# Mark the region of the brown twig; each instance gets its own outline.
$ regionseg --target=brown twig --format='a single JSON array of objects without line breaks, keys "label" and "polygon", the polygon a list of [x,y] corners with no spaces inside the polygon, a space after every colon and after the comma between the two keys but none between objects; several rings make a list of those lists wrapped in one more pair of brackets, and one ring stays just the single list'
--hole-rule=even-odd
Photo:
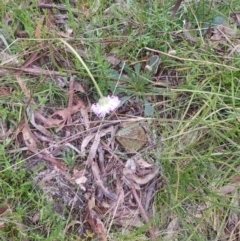
[{"label": "brown twig", "polygon": [[36,75],[44,75],[51,76],[55,75],[62,76],[66,76],[69,74],[65,72],[60,73],[62,72],[60,72],[55,71],[40,69],[42,68],[32,68],[22,67],[18,68],[14,67],[10,67],[0,66],[0,69],[3,70],[4,70],[21,71],[29,74]]},{"label": "brown twig", "polygon": [[75,77],[71,76],[69,82],[69,92],[68,107],[67,106],[68,116],[67,125],[71,125],[72,123],[71,113],[72,114],[73,103],[74,87],[74,78]]},{"label": "brown twig", "polygon": [[67,11],[67,9],[65,5],[61,4],[53,4],[43,3],[40,1],[38,1],[38,7],[40,8],[51,9],[55,8],[62,11]]},{"label": "brown twig", "polygon": [[184,0],[177,0],[177,2],[176,2],[172,11],[172,13],[170,17],[170,19],[174,19],[173,18],[175,15],[180,6],[183,1]]},{"label": "brown twig", "polygon": [[65,164],[58,160],[49,156],[44,155],[39,153],[37,153],[37,156],[51,163],[56,166],[62,170],[66,171],[67,170],[67,166]]}]

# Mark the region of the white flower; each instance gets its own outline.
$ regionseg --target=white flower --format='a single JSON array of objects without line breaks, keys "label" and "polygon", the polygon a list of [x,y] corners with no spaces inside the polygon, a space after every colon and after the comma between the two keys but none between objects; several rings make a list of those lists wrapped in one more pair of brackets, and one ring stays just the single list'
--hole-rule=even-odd
[{"label": "white flower", "polygon": [[104,116],[112,111],[113,111],[119,106],[121,101],[119,99],[117,96],[109,96],[105,97],[101,97],[98,102],[99,103],[96,103],[91,106],[91,110],[99,117],[104,117]]}]

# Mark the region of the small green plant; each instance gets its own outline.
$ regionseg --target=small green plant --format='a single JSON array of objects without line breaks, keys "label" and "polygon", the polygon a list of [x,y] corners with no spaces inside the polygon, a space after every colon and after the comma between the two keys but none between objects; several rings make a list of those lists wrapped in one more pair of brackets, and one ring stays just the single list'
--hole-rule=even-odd
[{"label": "small green plant", "polygon": [[[153,95],[159,91],[159,89],[152,86],[152,81],[150,80],[153,75],[157,69],[159,65],[160,61],[159,56],[153,55],[145,66],[144,68],[142,63],[136,63],[133,67],[133,69],[123,63],[119,63],[119,67],[123,70],[124,74],[119,76],[119,72],[114,69],[110,69],[110,77],[113,78],[118,79],[124,84],[118,86],[114,93],[117,94],[123,92],[125,95],[122,101],[123,102],[127,100],[131,97],[133,97],[135,102],[137,103],[141,102],[144,106],[144,112],[145,116],[153,116],[153,107],[149,102],[147,98],[148,95]],[[112,90],[116,84],[112,82]]]}]

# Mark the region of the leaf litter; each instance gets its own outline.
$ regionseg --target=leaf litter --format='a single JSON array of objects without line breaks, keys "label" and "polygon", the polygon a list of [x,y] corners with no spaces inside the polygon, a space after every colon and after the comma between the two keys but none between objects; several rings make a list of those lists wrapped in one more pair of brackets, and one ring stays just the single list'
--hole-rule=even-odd
[{"label": "leaf litter", "polygon": [[[97,124],[95,129],[89,125],[89,115],[84,103],[79,97],[74,96],[74,78],[70,76],[68,96],[68,104],[66,108],[55,111],[50,115],[43,114],[41,110],[35,107],[37,106],[19,73],[17,76],[18,82],[23,91],[28,99],[28,106],[26,110],[27,117],[24,118],[22,126],[18,131],[22,134],[25,145],[30,152],[34,153],[38,159],[37,163],[31,167],[32,170],[41,164],[42,160],[47,161],[44,169],[36,174],[33,182],[43,190],[46,194],[49,201],[54,201],[53,210],[60,214],[65,206],[79,211],[82,216],[80,220],[89,225],[94,234],[102,240],[107,240],[107,235],[112,225],[119,225],[128,227],[135,226],[139,227],[150,220],[153,210],[150,208],[153,201],[153,195],[159,187],[156,184],[156,178],[160,177],[160,169],[155,165],[144,160],[141,156],[137,155],[132,158],[125,164],[122,159],[115,154],[112,148],[119,146],[115,140],[116,136],[116,124],[109,124],[105,127]],[[59,151],[65,147],[70,147],[80,155],[83,160],[85,155],[87,160],[83,163],[84,169],[74,169],[69,173],[67,165],[63,162],[62,158],[57,158]],[[67,130],[80,121],[76,119],[75,114],[82,115],[84,129],[73,138],[74,134],[67,135]],[[149,226],[148,230],[152,240],[156,240],[155,230]],[[71,226],[78,226],[80,221],[77,220],[70,223],[65,229],[66,233]],[[138,136],[138,130],[133,137],[137,140],[143,138]],[[129,169],[129,161],[134,165],[134,170]],[[110,223],[104,223],[107,215],[111,221]],[[148,185],[152,185],[150,195],[147,189]],[[74,142],[78,143],[79,149],[74,146]],[[144,129],[141,130],[142,135],[145,135]],[[141,148],[142,143],[134,152]],[[37,219],[38,213],[32,218]],[[58,142],[61,134],[62,141]],[[70,137],[73,141],[66,141]],[[82,208],[82,211],[78,208],[80,204]],[[81,219],[85,216],[85,222]],[[89,228],[85,225],[84,230]],[[109,140],[107,144],[103,141]],[[65,132],[65,138],[62,137]],[[61,199],[61,205],[58,203]],[[141,193],[137,192],[141,189]],[[100,214],[98,210],[102,210]]]}]

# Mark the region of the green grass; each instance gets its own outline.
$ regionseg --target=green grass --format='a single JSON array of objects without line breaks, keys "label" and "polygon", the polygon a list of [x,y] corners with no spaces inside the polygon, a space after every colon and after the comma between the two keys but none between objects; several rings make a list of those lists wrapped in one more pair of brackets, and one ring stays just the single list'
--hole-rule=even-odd
[{"label": "green grass", "polygon": [[[149,124],[154,148],[146,148],[140,151],[146,160],[151,160],[160,166],[165,185],[156,194],[153,210],[155,214],[150,223],[156,228],[159,240],[235,240],[233,233],[226,231],[226,225],[232,223],[235,228],[240,219],[238,199],[238,188],[226,194],[221,194],[221,188],[231,183],[238,185],[240,162],[240,59],[237,51],[227,58],[227,50],[232,47],[229,41],[222,41],[222,52],[214,51],[210,43],[203,44],[200,32],[202,25],[217,16],[224,17],[231,27],[239,33],[239,29],[230,20],[231,9],[235,11],[239,10],[237,0],[231,1],[231,8],[226,4],[214,3],[202,0],[197,3],[192,2],[181,5],[173,20],[168,20],[175,1],[127,1],[121,4],[100,0],[100,6],[94,14],[87,16],[74,14],[74,10],[68,1],[61,1],[68,10],[68,20],[56,27],[42,26],[41,31],[42,42],[38,41],[35,32],[42,16],[47,16],[47,10],[40,10],[35,2],[27,0],[19,6],[21,1],[0,2],[0,28],[4,41],[1,51],[17,56],[19,63],[23,63],[36,50],[42,57],[33,64],[40,68],[74,75],[86,88],[86,93],[82,94],[88,96],[91,101],[98,101],[98,95],[85,69],[75,56],[70,53],[64,44],[60,42],[58,32],[72,29],[74,34],[70,45],[80,53],[104,95],[114,90],[121,96],[131,98],[134,103],[143,107],[150,103],[153,113],[153,121]],[[45,168],[41,165],[31,169],[31,163],[36,161],[30,152],[18,150],[23,147],[21,137],[12,135],[0,141],[0,205],[9,206],[9,211],[0,215],[0,239],[9,240],[94,240],[91,230],[80,239],[77,228],[71,228],[64,234],[64,230],[70,222],[79,218],[76,210],[63,209],[62,215],[52,210],[52,203],[47,196],[33,181],[36,174]],[[17,129],[24,117],[28,102],[17,81],[13,70],[0,78],[0,88],[8,89],[11,95],[0,95],[0,115],[1,129],[12,128],[16,134]],[[58,86],[53,76],[21,74],[23,79],[40,109],[47,111],[67,106],[67,90]],[[151,240],[145,236],[147,225],[139,228],[133,228],[113,226],[108,233],[109,240]],[[159,55],[161,60],[159,67],[163,74],[173,86],[167,87],[153,85],[148,72],[144,69],[146,62],[153,55]],[[177,30],[181,32],[183,18],[191,24],[191,34],[199,41],[193,45],[180,34],[176,35]],[[77,159],[72,150],[58,154],[71,168]],[[113,67],[105,58],[112,53],[125,63],[125,70],[122,66]],[[22,39],[15,30],[25,31],[26,36]],[[92,5],[92,0],[82,4],[87,8]],[[232,45],[240,44],[238,39],[232,38]],[[32,222],[34,215],[39,215],[36,222]],[[126,79],[121,73],[127,74],[132,78]],[[63,82],[69,79],[65,76],[60,76]],[[10,21],[6,23],[6,14],[9,14]],[[103,217],[106,224],[110,223],[107,217]],[[11,63],[1,66],[11,68]],[[134,69],[139,62],[140,70]],[[172,49],[177,54],[169,54]]]}]

